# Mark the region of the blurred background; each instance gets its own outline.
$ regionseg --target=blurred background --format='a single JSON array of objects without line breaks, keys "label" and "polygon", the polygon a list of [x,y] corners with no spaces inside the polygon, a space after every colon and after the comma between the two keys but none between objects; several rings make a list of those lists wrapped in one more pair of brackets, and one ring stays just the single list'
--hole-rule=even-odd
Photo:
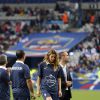
[{"label": "blurred background", "polygon": [[[55,49],[58,53],[62,51],[68,51],[69,55],[69,61],[68,65],[70,72],[71,70],[71,75],[73,79],[73,83],[72,92],[73,96],[72,100],[85,100],[83,99],[90,100],[99,100],[98,98],[100,97],[99,93],[100,87],[100,0],[0,0],[0,54],[6,54],[8,57],[8,62],[7,67],[11,67],[15,61],[16,59],[15,54],[16,50],[20,49],[24,50],[26,54],[27,59],[26,57],[25,63],[29,65],[32,78],[35,85],[34,88],[36,88],[37,71],[37,67],[38,65],[42,60],[44,56],[51,48]],[[42,100],[42,98],[37,98],[37,100]]]}]

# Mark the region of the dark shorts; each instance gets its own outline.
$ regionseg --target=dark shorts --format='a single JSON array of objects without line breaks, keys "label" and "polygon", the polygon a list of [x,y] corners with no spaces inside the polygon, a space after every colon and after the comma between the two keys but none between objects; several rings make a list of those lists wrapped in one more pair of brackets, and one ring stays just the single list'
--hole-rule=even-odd
[{"label": "dark shorts", "polygon": [[0,96],[0,100],[10,100],[10,97],[3,97],[1,98]]},{"label": "dark shorts", "polygon": [[14,97],[14,100],[30,100],[30,97]]},{"label": "dark shorts", "polygon": [[54,100],[59,100],[58,93],[59,92],[54,93],[56,92],[49,92],[46,90],[41,90],[42,92],[43,100],[46,100],[47,97],[50,97]]}]

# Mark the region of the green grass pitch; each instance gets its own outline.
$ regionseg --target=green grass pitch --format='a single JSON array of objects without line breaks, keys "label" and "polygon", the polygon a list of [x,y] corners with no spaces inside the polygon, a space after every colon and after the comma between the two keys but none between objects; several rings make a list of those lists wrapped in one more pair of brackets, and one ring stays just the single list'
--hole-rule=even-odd
[{"label": "green grass pitch", "polygon": [[[72,96],[73,96],[71,100],[100,100],[100,91],[95,91],[91,90],[93,91],[89,90],[72,90]],[[42,97],[41,95],[41,97],[37,97],[36,100],[43,100]],[[11,94],[11,100],[13,100],[12,93]]]},{"label": "green grass pitch", "polygon": [[70,100],[100,100],[100,91],[86,90],[73,90],[72,92],[73,98]]}]

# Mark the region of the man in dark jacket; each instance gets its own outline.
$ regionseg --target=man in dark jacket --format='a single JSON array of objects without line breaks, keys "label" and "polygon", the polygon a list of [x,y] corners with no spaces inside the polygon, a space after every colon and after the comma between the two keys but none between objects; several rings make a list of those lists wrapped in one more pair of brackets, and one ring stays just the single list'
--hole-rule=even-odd
[{"label": "man in dark jacket", "polygon": [[69,59],[68,53],[64,51],[65,52],[61,52],[59,56],[60,56],[60,66],[62,67],[61,76],[61,82],[62,94],[62,98],[61,96],[60,100],[70,100],[71,96],[72,98],[71,93],[72,79],[70,73],[70,72],[67,67],[68,57]]}]

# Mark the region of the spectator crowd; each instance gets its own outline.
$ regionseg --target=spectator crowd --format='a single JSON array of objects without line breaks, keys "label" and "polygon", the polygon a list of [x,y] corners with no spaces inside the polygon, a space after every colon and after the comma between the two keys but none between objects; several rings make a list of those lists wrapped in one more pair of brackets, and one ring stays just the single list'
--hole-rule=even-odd
[{"label": "spectator crowd", "polygon": [[[76,72],[88,73],[86,72],[91,71],[97,70],[95,69],[99,67],[100,67],[100,27],[99,23],[100,21],[99,19],[100,17],[96,15],[93,11],[87,11],[84,13],[83,13],[79,10],[78,5],[75,9],[75,7],[64,4],[56,4],[56,7],[54,8],[49,9],[47,8],[42,8],[36,7],[34,8],[30,7],[24,8],[22,7],[18,8],[18,7],[2,6],[0,9],[0,21],[1,19],[0,28],[0,52],[5,52],[11,46],[17,44],[17,42],[25,36],[25,35],[32,34],[40,32],[41,34],[43,33],[54,32],[52,33],[63,32],[68,32],[66,31],[72,32],[73,30],[77,32],[81,31],[81,32],[85,31],[86,32],[90,32],[90,34],[86,40],[79,43],[74,49],[69,52],[70,56],[70,59],[69,68]],[[17,17],[27,17],[32,19],[22,20],[16,20]],[[9,17],[13,18],[14,16],[15,20],[10,20]],[[9,20],[3,20],[4,17],[7,17],[8,19]]]}]

